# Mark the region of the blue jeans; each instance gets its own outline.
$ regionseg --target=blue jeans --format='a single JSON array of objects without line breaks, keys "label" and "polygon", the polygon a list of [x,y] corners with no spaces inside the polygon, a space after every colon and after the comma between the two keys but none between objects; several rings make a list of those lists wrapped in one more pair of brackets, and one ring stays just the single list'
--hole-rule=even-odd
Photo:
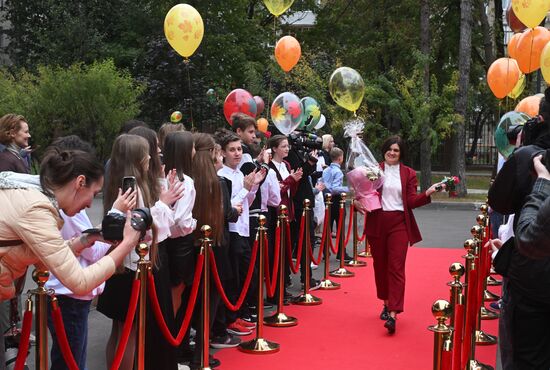
[{"label": "blue jeans", "polygon": [[[88,329],[88,316],[91,304],[91,300],[81,300],[62,295],[57,296],[57,297],[63,320],[68,342],[79,369],[86,369],[86,356]],[[51,352],[51,370],[69,370],[61,352],[55,331],[51,309],[48,309],[48,326],[53,340]]]}]

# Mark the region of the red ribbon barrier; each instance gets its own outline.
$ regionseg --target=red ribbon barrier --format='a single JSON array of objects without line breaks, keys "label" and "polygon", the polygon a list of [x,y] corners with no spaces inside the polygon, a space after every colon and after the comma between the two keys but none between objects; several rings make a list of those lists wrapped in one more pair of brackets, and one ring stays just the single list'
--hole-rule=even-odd
[{"label": "red ribbon barrier", "polygon": [[280,244],[280,226],[277,226],[276,231],[275,237],[274,254],[274,263],[272,275],[270,275],[269,263],[268,246],[267,237],[264,238],[264,243],[265,247],[264,258],[265,279],[266,283],[266,292],[269,297],[273,297],[277,284],[277,278],[279,270]]},{"label": "red ribbon barrier", "polygon": [[463,344],[462,340],[464,325],[464,304],[456,304],[454,308],[454,317],[453,324],[454,322],[453,341],[453,351],[452,370],[461,370],[461,353]]},{"label": "red ribbon barrier", "polygon": [[333,254],[337,254],[340,240],[340,236],[342,231],[343,226],[343,222],[344,208],[340,208],[337,228],[336,241],[337,242],[333,243],[332,238],[332,236],[329,236],[330,246],[330,248]]},{"label": "red ribbon barrier", "polygon": [[255,240],[252,250],[250,263],[245,282],[243,288],[237,301],[234,305],[229,300],[224,290],[219,276],[214,254],[211,250],[210,256],[212,271],[212,275],[214,278],[214,282],[226,307],[232,311],[236,311],[239,310],[243,303],[249,288],[255,265],[258,249],[258,240]]},{"label": "red ribbon barrier", "polygon": [[328,231],[328,210],[325,210],[324,220],[323,225],[323,231],[319,250],[317,258],[314,257],[313,253],[313,249],[310,244],[310,248],[308,248],[308,252],[310,256],[311,262],[312,262],[316,265],[319,265],[321,261]]},{"label": "red ribbon barrier", "polygon": [[450,351],[443,350],[442,353],[441,361],[441,365],[440,370],[452,370],[452,350]]},{"label": "red ribbon barrier", "polygon": [[23,319],[21,335],[21,339],[19,344],[18,353],[15,365],[14,370],[24,370],[25,364],[29,348],[30,336],[32,325],[33,315],[32,310],[26,310],[24,314]]},{"label": "red ribbon barrier", "polygon": [[121,338],[118,345],[114,360],[109,370],[118,370],[120,366],[129,338],[130,333],[134,319],[137,308],[138,301],[139,297],[140,285],[141,284],[139,279],[135,279],[132,286],[132,290],[130,299],[129,303],[129,307],[124,324],[122,333]]},{"label": "red ribbon barrier", "polygon": [[295,275],[299,270],[303,247],[304,232],[305,222],[305,211],[301,218],[300,227],[300,234],[297,249],[297,255],[295,265],[292,259],[291,243],[290,224],[287,218],[286,226],[286,250],[287,260],[291,270]]},{"label": "red ribbon barrier", "polygon": [[183,321],[176,337],[174,338],[164,319],[157,296],[153,274],[149,270],[148,277],[148,291],[153,313],[161,331],[165,338],[172,346],[176,347],[180,345],[184,337],[192,317],[193,312],[198,294],[204,263],[204,255],[200,253],[196,264],[194,277],[189,301]]},{"label": "red ribbon barrier", "polygon": [[351,234],[351,232],[353,228],[353,221],[354,207],[353,202],[351,202],[349,214],[350,215],[349,218],[347,235],[344,244],[344,246],[347,246],[349,242]]},{"label": "red ribbon barrier", "polygon": [[61,312],[57,303],[52,300],[51,304],[53,321],[55,332],[56,337],[59,344],[60,350],[67,366],[71,370],[80,370],[75,360],[71,349],[67,339]]}]

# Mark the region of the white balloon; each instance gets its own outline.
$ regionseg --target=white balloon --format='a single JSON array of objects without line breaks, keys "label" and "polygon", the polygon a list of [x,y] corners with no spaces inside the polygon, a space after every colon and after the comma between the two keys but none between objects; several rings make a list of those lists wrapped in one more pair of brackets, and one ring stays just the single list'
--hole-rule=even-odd
[{"label": "white balloon", "polygon": [[319,121],[315,127],[313,128],[316,130],[320,129],[325,126],[326,122],[326,118],[322,113],[319,120]]}]

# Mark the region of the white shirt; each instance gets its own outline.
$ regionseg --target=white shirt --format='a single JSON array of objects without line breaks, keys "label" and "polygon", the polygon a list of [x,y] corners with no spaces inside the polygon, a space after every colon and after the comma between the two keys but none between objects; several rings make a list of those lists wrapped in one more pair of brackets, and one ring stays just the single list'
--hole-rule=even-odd
[{"label": "white shirt", "polygon": [[[283,162],[278,162],[274,160],[272,160],[272,161],[280,175],[282,180],[284,181],[290,174],[285,163]],[[288,188],[287,193],[290,198],[290,189],[289,190]]]},{"label": "white shirt", "polygon": [[[62,239],[68,240],[81,235],[83,231],[93,227],[89,218],[84,209],[72,217],[65,215],[63,211],[59,211],[64,221],[64,224],[61,230]],[[66,295],[76,299],[85,300],[91,300],[96,296],[102,293],[104,289],[105,283],[103,283],[85,295],[74,295],[72,291],[67,288],[51,273],[49,279],[46,284],[46,288],[55,290],[56,295]],[[85,248],[77,258],[81,266],[85,268],[101,259],[107,252],[111,245],[101,242],[97,242],[89,248]]]},{"label": "white shirt", "polygon": [[194,206],[196,195],[196,191],[194,185],[194,181],[188,176],[184,174],[183,176],[184,192],[182,198],[179,199],[174,206],[174,225],[170,227],[170,238],[182,237],[190,234],[195,230],[197,222],[192,216],[192,211]]},{"label": "white shirt", "polygon": [[268,209],[267,206],[274,207],[278,207],[281,201],[280,186],[274,170],[270,169],[267,173],[264,183],[260,186],[261,196],[261,211],[265,213]]},{"label": "white shirt", "polygon": [[383,186],[382,197],[382,209],[385,211],[404,211],[402,196],[402,188],[400,174],[400,165],[390,165],[386,163],[385,165],[384,172],[385,177]]},{"label": "white shirt", "polygon": [[229,179],[232,183],[231,201],[232,205],[242,203],[242,212],[236,223],[229,223],[229,231],[237,233],[241,236],[245,237],[249,237],[249,205],[253,202],[258,186],[256,185],[249,191],[245,189],[243,184],[244,176],[242,172],[238,169],[232,169],[225,165],[217,172],[218,175]]}]

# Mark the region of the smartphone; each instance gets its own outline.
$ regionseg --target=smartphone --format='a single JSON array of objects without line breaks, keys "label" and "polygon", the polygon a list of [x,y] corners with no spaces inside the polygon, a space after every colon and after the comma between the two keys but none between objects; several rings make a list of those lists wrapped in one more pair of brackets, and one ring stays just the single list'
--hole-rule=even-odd
[{"label": "smartphone", "polygon": [[123,195],[130,187],[132,190],[132,191],[136,189],[136,178],[133,176],[125,176],[122,181],[122,191]]}]

